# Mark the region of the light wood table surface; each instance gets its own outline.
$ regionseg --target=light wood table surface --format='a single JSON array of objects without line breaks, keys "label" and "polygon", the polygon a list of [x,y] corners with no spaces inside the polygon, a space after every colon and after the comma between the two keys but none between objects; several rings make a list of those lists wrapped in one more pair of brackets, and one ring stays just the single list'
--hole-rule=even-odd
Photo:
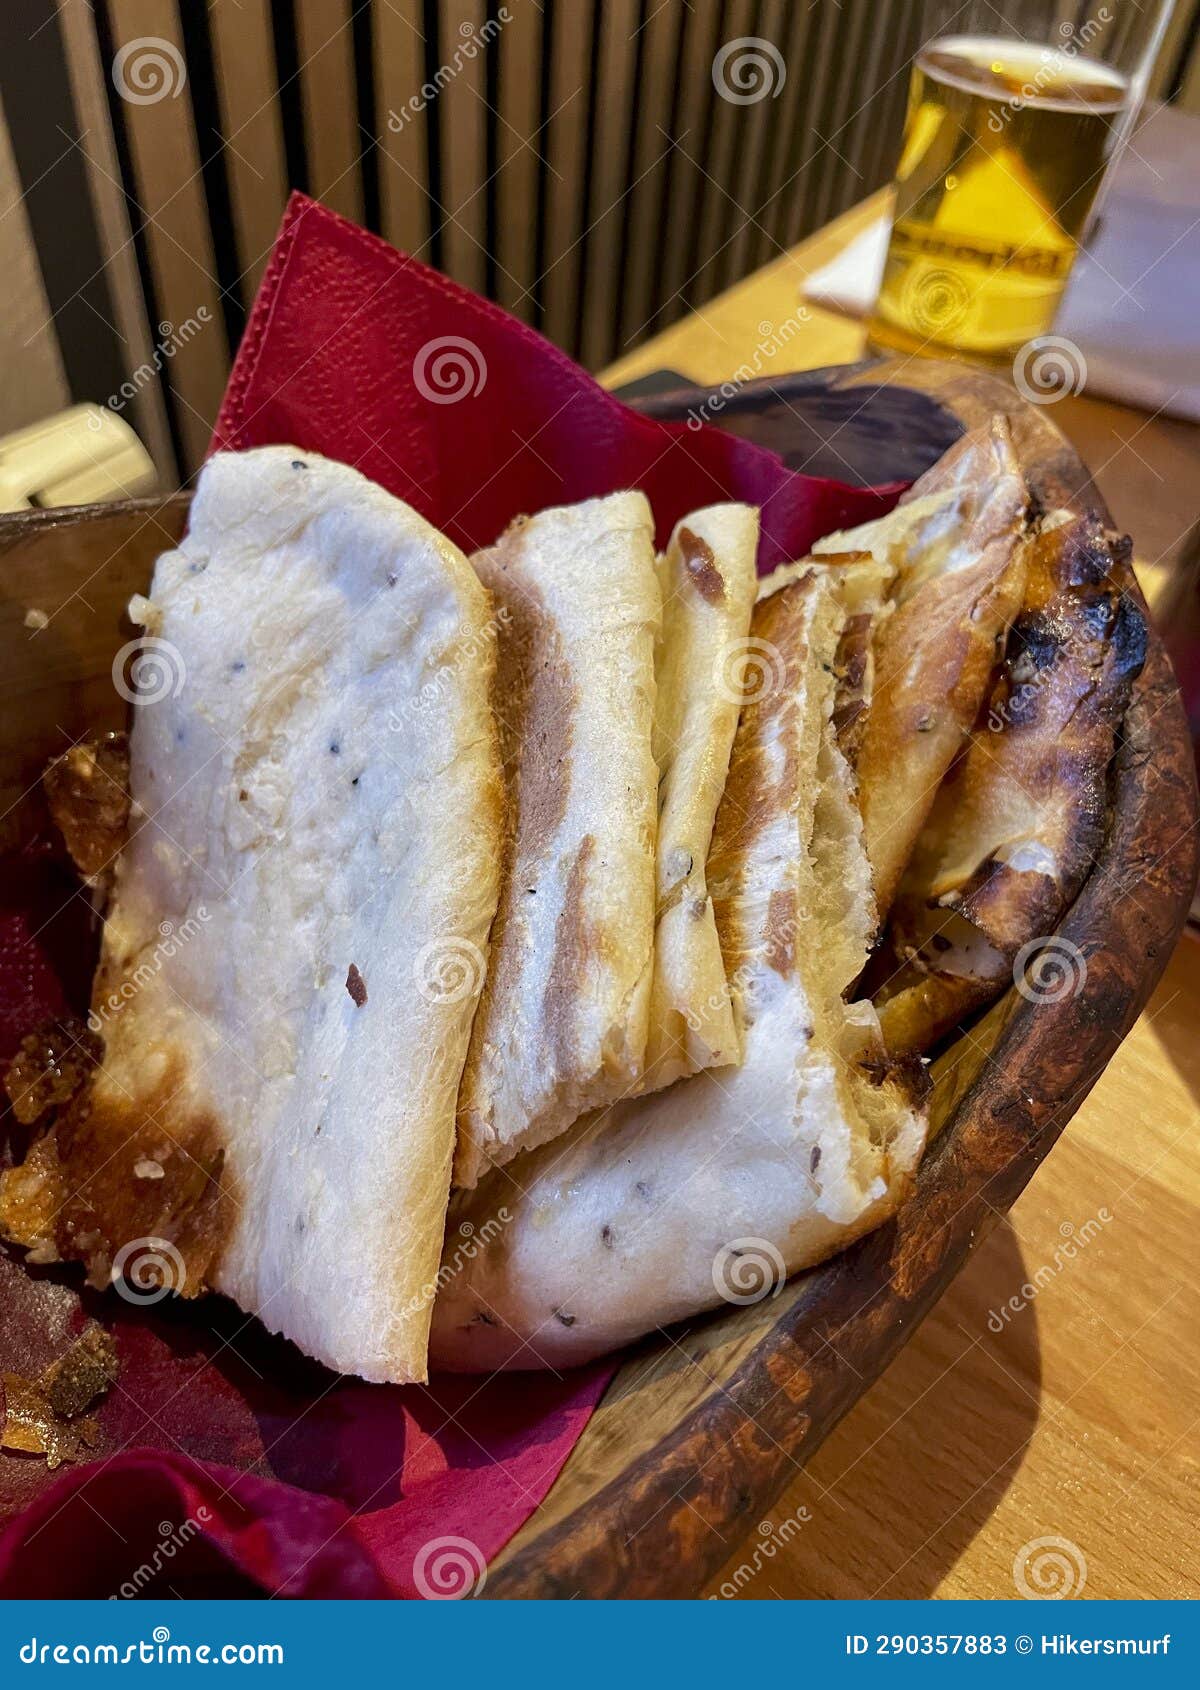
[{"label": "light wood table surface", "polygon": [[[1016,1597],[1014,1562],[1035,1539],[1059,1538],[1066,1546],[1026,1552],[1025,1566],[1062,1556],[1088,1598],[1198,1596],[1200,1584],[1200,940],[1184,937],[1145,1013],[1009,1217],[990,1237],[881,1379],[857,1404],[744,1545],[731,1544],[728,1565],[703,1594],[778,1597]],[[726,379],[770,343],[763,376],[854,360],[865,351],[862,325],[801,301],[800,285],[881,208],[878,195],[612,367],[603,378],[611,386],[663,367],[704,383]],[[1151,567],[1169,566],[1200,509],[1200,429],[1105,402],[1064,398],[1054,413],[1093,471],[1117,522],[1134,534],[1138,559]]]}]

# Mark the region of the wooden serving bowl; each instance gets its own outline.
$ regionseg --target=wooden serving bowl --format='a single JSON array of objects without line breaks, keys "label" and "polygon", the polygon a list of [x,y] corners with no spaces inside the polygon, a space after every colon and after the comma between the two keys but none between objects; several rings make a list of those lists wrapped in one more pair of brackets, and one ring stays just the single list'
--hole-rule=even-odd
[{"label": "wooden serving bowl", "polygon": [[[1192,749],[1175,682],[1160,642],[1152,632],[1145,669],[1135,685],[1111,771],[1109,824],[1103,849],[1059,931],[1087,957],[1086,979],[1078,997],[1033,1004],[1014,989],[937,1058],[933,1104],[935,1136],[911,1198],[893,1222],[760,1304],[724,1311],[630,1353],[542,1507],[491,1565],[488,1597],[668,1597],[694,1594],[741,1536],[757,1524],[793,1473],[886,1366],[998,1218],[1008,1210],[1098,1077],[1151,994],[1184,922],[1197,873],[1197,801]],[[157,554],[178,542],[189,502],[182,497],[0,517],[0,620],[5,658],[0,684],[0,851],[19,845],[45,824],[37,781],[48,757],[85,732],[123,726],[123,706],[111,683],[114,654],[135,633],[123,619],[129,596],[146,588]],[[998,410],[1009,414],[1024,464],[1045,504],[1104,510],[1085,469],[1041,407],[1024,405],[1009,386],[965,367],[889,362],[792,376],[727,393],[681,388],[640,403],[656,416],[701,415],[780,451],[797,469],[872,482],[915,478],[962,430]],[[30,640],[25,616],[32,607],[51,620]],[[1145,608],[1131,571],[1126,590]]]}]

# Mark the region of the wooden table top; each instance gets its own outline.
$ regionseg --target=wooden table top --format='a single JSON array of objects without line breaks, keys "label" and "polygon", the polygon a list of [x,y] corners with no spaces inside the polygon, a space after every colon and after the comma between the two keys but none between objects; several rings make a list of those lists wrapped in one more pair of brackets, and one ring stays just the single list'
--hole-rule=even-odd
[{"label": "wooden table top", "polygon": [[[1034,1570],[1043,1555],[1064,1557],[1088,1597],[1196,1597],[1200,1585],[1200,939],[1185,936],[1144,1014],[1034,1180],[885,1374],[848,1415],[746,1543],[730,1542],[728,1564],[703,1594],[747,1597],[1014,1598],[1017,1560]],[[862,325],[801,300],[800,284],[880,211],[878,195],[610,368],[603,379],[615,386],[662,367],[706,383],[728,378],[766,343],[778,348],[760,364],[763,375],[855,360],[865,351]],[[1080,396],[1062,400],[1054,414],[1093,471],[1117,522],[1130,530],[1151,580],[1169,566],[1200,510],[1200,428]],[[1048,1537],[1067,1541],[1041,1550],[1028,1546]]]}]

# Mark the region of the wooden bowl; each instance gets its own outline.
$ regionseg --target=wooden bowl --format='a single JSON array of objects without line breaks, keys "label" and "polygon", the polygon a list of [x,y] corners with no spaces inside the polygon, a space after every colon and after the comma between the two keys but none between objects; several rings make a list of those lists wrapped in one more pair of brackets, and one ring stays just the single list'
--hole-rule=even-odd
[{"label": "wooden bowl", "polygon": [[[791,1476],[890,1361],[1000,1215],[1010,1207],[1112,1056],[1156,984],[1187,914],[1197,869],[1197,802],[1192,751],[1174,679],[1157,636],[1152,634],[1145,670],[1135,686],[1112,770],[1110,821],[1102,853],[1059,930],[1088,957],[1087,981],[1075,999],[1033,1004],[1013,990],[946,1050],[935,1065],[934,1120],[938,1130],[911,1199],[893,1222],[760,1305],[724,1311],[630,1353],[544,1504],[491,1566],[488,1597],[668,1597],[694,1594],[741,1536],[755,1527]],[[0,849],[12,849],[45,825],[37,780],[48,757],[84,732],[123,725],[123,706],[111,683],[113,656],[134,633],[123,618],[128,597],[147,587],[155,558],[184,530],[188,500],[178,497],[83,509],[25,513],[0,519],[0,620],[6,664],[0,682]],[[1010,415],[1024,464],[1045,501],[1104,511],[1083,467],[1041,407],[1023,405],[1011,388],[965,367],[891,362],[793,376],[727,393],[682,388],[640,403],[659,417],[698,413],[778,450],[798,469],[868,482],[914,477],[962,431],[997,409]],[[31,607],[51,617],[36,640],[24,627]],[[1126,590],[1145,608],[1131,572]]]}]

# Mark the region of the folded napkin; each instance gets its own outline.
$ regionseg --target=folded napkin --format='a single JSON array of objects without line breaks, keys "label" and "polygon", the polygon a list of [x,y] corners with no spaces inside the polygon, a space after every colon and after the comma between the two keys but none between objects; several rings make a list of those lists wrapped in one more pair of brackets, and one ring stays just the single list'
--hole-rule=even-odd
[{"label": "folded napkin", "polygon": [[[1194,279],[1200,272],[1200,122],[1162,107],[1149,115],[1115,168],[1087,246],[1077,259],[1052,332],[1078,347],[1083,362],[1072,359],[1072,370],[1085,371],[1083,386],[1092,394],[1191,420],[1200,420],[1200,334],[1197,329]],[[886,216],[868,227],[824,267],[806,278],[802,291],[808,299],[863,317],[874,304],[883,271],[890,225]]]},{"label": "folded napkin", "polygon": [[[376,1387],[329,1373],[220,1299],[134,1308],[116,1295],[87,1292],[71,1270],[31,1268],[0,1251],[0,1371],[33,1380],[94,1314],[116,1338],[121,1375],[96,1412],[95,1461],[50,1473],[43,1458],[0,1451],[0,1597],[207,1594],[365,1597],[462,1594],[545,1496],[614,1370],[604,1363],[568,1374],[433,1379],[429,1387]],[[215,430],[215,446],[291,443],[350,463],[414,505],[468,550],[490,542],[515,515],[627,486],[646,490],[664,540],[679,516],[704,503],[733,497],[764,506],[761,566],[803,555],[818,535],[889,510],[901,487],[857,488],[790,472],[776,455],[714,428],[664,423],[637,415],[529,328],[303,197],[293,197],[244,337]],[[24,1034],[70,1007],[85,1010],[93,939],[48,917],[61,906],[87,920],[53,854],[35,842],[21,860],[0,866],[0,1061]]]}]

